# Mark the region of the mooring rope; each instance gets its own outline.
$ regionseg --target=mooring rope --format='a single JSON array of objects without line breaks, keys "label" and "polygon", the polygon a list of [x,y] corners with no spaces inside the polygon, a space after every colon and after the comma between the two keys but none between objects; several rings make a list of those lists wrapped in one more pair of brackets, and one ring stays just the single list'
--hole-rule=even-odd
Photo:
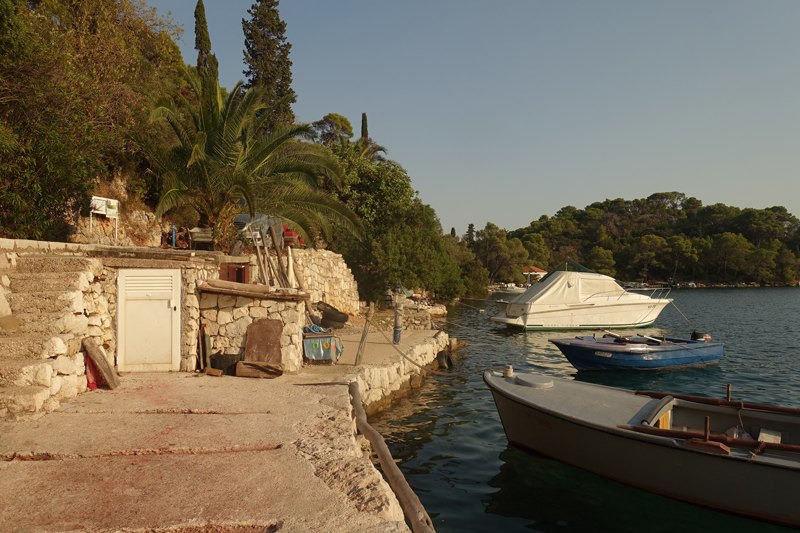
[{"label": "mooring rope", "polygon": [[467,376],[473,374],[482,373],[486,371],[497,371],[492,368],[486,368],[474,371],[458,373],[447,373],[441,372],[427,368],[413,360],[403,353],[398,347],[398,346],[391,341],[383,330],[380,330],[375,322],[371,322],[375,327],[384,337],[389,344],[405,359],[421,369],[436,375],[447,377]]},{"label": "mooring rope", "polygon": [[681,315],[689,324],[694,330],[695,328],[692,323],[681,311],[674,302],[674,299],[671,303]]}]

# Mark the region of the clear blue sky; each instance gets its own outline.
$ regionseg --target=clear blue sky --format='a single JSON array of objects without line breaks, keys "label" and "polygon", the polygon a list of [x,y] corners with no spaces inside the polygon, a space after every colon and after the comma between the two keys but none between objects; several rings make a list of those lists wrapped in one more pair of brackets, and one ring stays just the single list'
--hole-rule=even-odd
[{"label": "clear blue sky", "polygon": [[[759,208],[781,205],[800,218],[800,2],[793,0],[672,0],[668,1],[422,0],[284,0],[279,7],[291,47],[293,87],[299,98],[293,108],[299,121],[312,122],[333,111],[349,118],[358,137],[362,111],[368,115],[370,137],[388,149],[388,155],[406,168],[422,200],[436,209],[445,232],[465,233],[469,222],[481,229],[488,220],[511,231],[569,204],[582,209],[596,200],[644,198],[655,192],[678,191],[710,203]],[[243,35],[241,22],[253,0],[204,0],[212,45],[220,64],[220,84],[230,87],[243,76]],[[164,16],[168,10],[185,31],[181,46],[184,60],[194,65],[194,0],[146,0]]]}]

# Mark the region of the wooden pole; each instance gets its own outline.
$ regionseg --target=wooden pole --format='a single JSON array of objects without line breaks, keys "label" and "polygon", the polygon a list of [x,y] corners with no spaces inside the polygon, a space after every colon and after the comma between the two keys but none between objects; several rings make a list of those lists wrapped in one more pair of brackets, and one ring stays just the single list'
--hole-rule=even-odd
[{"label": "wooden pole", "polygon": [[366,341],[370,327],[370,323],[374,313],[374,302],[370,302],[369,307],[366,313],[366,319],[364,328],[357,353],[355,363],[356,367],[362,364]]},{"label": "wooden pole", "polygon": [[276,252],[278,267],[278,269],[282,277],[282,282],[286,284],[283,286],[290,289],[288,282],[288,277],[284,269],[282,253],[278,244],[277,237],[273,226],[269,226],[269,229]]},{"label": "wooden pole", "polygon": [[404,512],[410,523],[413,533],[435,533],[432,522],[426,511],[416,495],[408,484],[399,468],[396,464],[382,436],[368,424],[362,404],[357,382],[350,382],[349,387],[351,402],[355,412],[356,424],[359,430],[371,443],[378,457],[384,473]]},{"label": "wooden pole", "polygon": [[401,339],[402,324],[403,312],[403,304],[398,303],[395,307],[394,322],[394,339],[393,337],[394,344],[399,344]]},{"label": "wooden pole", "polygon": [[267,283],[267,279],[265,271],[265,266],[262,259],[260,248],[258,244],[255,239],[255,236],[253,232],[252,227],[248,224],[249,233],[250,231],[251,240],[256,249],[257,262],[259,269],[259,276],[261,281],[266,284]]}]

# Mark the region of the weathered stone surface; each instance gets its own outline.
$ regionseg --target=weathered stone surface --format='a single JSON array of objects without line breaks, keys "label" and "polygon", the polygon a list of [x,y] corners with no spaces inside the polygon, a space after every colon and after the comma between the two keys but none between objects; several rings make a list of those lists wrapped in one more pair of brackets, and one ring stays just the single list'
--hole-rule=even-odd
[{"label": "weathered stone surface", "polygon": [[221,308],[233,307],[236,302],[236,297],[228,295],[218,295],[218,307]]},{"label": "weathered stone surface", "polygon": [[268,309],[261,307],[250,307],[249,312],[250,317],[254,319],[254,320],[259,319],[266,318],[269,314]]},{"label": "weathered stone surface", "polygon": [[51,359],[51,365],[59,374],[64,375],[76,374],[77,372],[75,365],[71,359],[67,357],[62,355],[55,358],[56,359]]},{"label": "weathered stone surface", "polygon": [[217,316],[217,322],[220,326],[225,325],[229,323],[233,320],[232,313],[232,309],[226,309],[218,311]]},{"label": "weathered stone surface", "polygon": [[204,292],[201,295],[199,307],[202,309],[216,308],[217,306],[218,295],[214,293]]},{"label": "weathered stone surface", "polygon": [[204,309],[200,311],[200,316],[204,319],[213,322],[217,322],[218,312],[216,309],[208,308],[209,309]]},{"label": "weathered stone surface", "polygon": [[225,328],[227,329],[226,334],[230,337],[242,337],[247,333],[247,328],[254,320],[248,316],[243,316],[230,324]]}]

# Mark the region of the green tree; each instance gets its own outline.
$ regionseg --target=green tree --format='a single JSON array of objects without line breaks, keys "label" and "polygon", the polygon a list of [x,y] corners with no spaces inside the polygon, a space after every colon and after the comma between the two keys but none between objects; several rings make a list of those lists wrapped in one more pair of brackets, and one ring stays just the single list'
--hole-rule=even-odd
[{"label": "green tree", "polygon": [[613,258],[613,252],[596,245],[586,257],[586,262],[585,266],[601,274],[613,277],[617,273],[614,268],[615,262]]},{"label": "green tree", "polygon": [[753,248],[752,244],[743,236],[729,232],[725,232],[714,237],[711,252],[714,260],[721,271],[724,279],[728,279],[728,269],[732,269],[733,273],[732,277],[735,279],[740,271],[747,268],[749,255]]},{"label": "green tree", "polygon": [[666,240],[670,250],[671,260],[673,266],[672,279],[677,281],[677,274],[680,267],[694,264],[697,260],[697,252],[694,248],[690,239],[683,235],[675,235]]},{"label": "green tree", "polygon": [[348,208],[319,189],[322,180],[338,186],[342,177],[341,168],[320,145],[294,141],[297,137],[310,136],[310,128],[306,123],[282,127],[267,136],[260,136],[256,133],[269,114],[256,115],[264,107],[261,102],[263,89],[254,87],[243,93],[240,81],[224,99],[216,78],[187,72],[191,90],[197,99],[197,110],[191,110],[191,121],[186,125],[181,119],[178,108],[171,99],[161,99],[152,113],[152,120],[166,119],[179,139],[165,154],[150,154],[157,164],[164,187],[156,213],[157,217],[174,207],[187,205],[197,211],[201,227],[214,227],[226,211],[242,206],[252,215],[257,212],[280,217],[308,241],[319,232],[329,236],[332,222],[356,235],[362,234],[362,226],[356,215]]},{"label": "green tree", "polygon": [[292,124],[296,120],[290,104],[297,102],[291,87],[292,81],[291,62],[289,58],[291,47],[285,36],[286,24],[280,17],[278,9],[279,0],[258,0],[247,10],[251,18],[242,20],[245,39],[244,62],[247,68],[243,72],[247,79],[245,88],[258,87],[263,89],[262,96],[263,102],[269,110],[269,115],[263,125],[265,131],[274,131],[278,126]]},{"label": "green tree", "polygon": [[203,0],[198,0],[194,11],[195,23],[195,48],[198,52],[197,63],[198,70],[200,70],[208,68],[208,58],[211,48],[211,43],[207,25]]},{"label": "green tree", "polygon": [[523,281],[522,270],[528,259],[528,253],[523,246],[522,242],[517,238],[508,239],[505,231],[491,223],[487,223],[484,229],[477,232],[474,247],[475,254],[489,272],[490,284],[498,280]]},{"label": "green tree", "polygon": [[326,146],[330,146],[335,143],[346,141],[354,135],[350,121],[345,117],[335,113],[329,113],[320,120],[315,122],[311,125],[315,140]]},{"label": "green tree", "polygon": [[537,233],[533,233],[525,236],[522,241],[523,245],[528,253],[530,262],[535,266],[542,269],[546,269],[549,262],[550,252],[543,236]]},{"label": "green tree", "polygon": [[669,250],[668,244],[664,238],[656,235],[645,235],[636,239],[633,245],[633,249],[635,254],[633,261],[637,264],[641,266],[641,271],[645,281],[648,279],[648,272],[651,267],[661,266],[660,257]]},{"label": "green tree", "polygon": [[97,184],[137,159],[128,139],[138,126],[139,114],[145,106],[144,90],[157,94],[169,88],[171,70],[181,59],[170,37],[173,26],[157,17],[139,1],[87,0],[79,2],[0,0],[0,163],[0,234],[10,237],[58,240],[65,239],[70,229],[67,224],[84,208]]}]

